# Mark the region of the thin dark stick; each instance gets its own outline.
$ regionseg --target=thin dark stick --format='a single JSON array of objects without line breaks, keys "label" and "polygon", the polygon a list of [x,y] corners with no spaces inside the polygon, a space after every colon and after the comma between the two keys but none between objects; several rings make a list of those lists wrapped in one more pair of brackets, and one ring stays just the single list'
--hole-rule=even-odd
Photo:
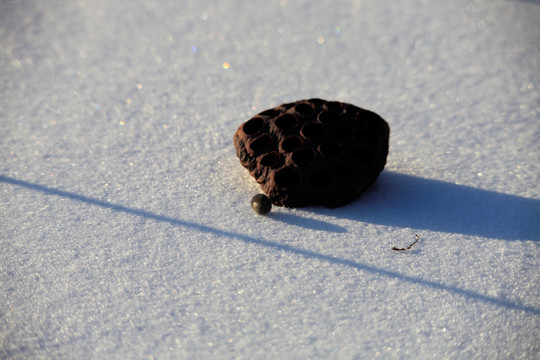
[{"label": "thin dark stick", "polygon": [[413,245],[415,245],[420,239],[420,237],[416,234],[415,233],[416,239],[416,240],[406,248],[401,248],[393,247],[392,250],[399,251],[405,251],[411,249]]}]

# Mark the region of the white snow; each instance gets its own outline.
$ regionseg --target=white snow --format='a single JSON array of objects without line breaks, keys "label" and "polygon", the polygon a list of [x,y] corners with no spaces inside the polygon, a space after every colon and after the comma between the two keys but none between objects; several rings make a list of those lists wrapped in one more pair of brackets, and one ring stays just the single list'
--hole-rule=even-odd
[{"label": "white snow", "polygon": [[[437,359],[538,359],[540,352],[540,2],[534,0],[242,1],[23,1],[0,1],[0,212],[0,358],[245,359]],[[375,111],[388,121],[392,130],[387,166],[374,187],[355,202],[340,208],[273,209],[269,216],[257,216],[248,203],[260,189],[236,158],[231,138],[239,125],[258,112],[286,102],[313,97],[344,101]],[[408,251],[396,252],[391,247],[408,247],[417,233],[422,239]]]}]

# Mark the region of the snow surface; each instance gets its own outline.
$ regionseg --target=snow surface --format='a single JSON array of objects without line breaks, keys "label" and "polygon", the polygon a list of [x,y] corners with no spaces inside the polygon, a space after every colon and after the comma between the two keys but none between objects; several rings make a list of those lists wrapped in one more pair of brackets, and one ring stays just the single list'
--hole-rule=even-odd
[{"label": "snow surface", "polygon": [[[540,2],[531,0],[245,1],[25,1],[1,0],[0,5],[0,122],[1,138],[0,211],[0,358],[131,359],[279,359],[337,358],[342,359],[471,359],[539,359],[540,347]],[[257,112],[283,103],[312,97],[345,101],[380,113],[391,125],[390,152],[386,168],[372,190],[349,205],[339,208],[274,209],[268,216],[257,216],[248,203],[260,189],[238,162],[231,141],[237,127]],[[414,241],[417,233],[421,239],[409,252],[392,252],[392,246],[405,247]]]}]

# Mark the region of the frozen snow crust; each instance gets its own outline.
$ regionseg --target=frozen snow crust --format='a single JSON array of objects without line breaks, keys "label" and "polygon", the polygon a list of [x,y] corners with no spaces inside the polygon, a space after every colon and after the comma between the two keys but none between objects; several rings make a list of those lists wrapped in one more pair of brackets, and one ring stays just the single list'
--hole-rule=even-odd
[{"label": "frozen snow crust", "polygon": [[[24,2],[0,1],[0,359],[406,359],[538,359],[540,324],[540,165],[540,106],[540,4],[533,0],[377,1],[62,1]],[[389,123],[392,131],[387,164],[372,188],[350,204],[334,209],[313,206],[297,209],[275,207],[265,217],[253,213],[249,200],[262,189],[238,161],[230,139],[240,124],[251,116],[279,104],[313,98],[333,99],[374,110]],[[417,238],[421,239],[408,251],[396,252],[391,247],[405,248]]]}]

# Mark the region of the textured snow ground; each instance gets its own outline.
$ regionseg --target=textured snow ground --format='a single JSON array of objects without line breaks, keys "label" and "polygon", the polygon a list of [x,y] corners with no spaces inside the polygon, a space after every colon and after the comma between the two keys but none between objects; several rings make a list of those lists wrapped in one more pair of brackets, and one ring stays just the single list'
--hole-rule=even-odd
[{"label": "textured snow ground", "polygon": [[[540,353],[540,25],[540,2],[503,0],[327,1],[55,1],[33,2],[0,0],[0,128],[1,132],[0,217],[0,359],[9,358],[152,358],[358,359],[388,358],[537,359]],[[392,126],[388,165],[375,186],[360,199],[342,208],[275,209],[266,217],[254,215],[248,200],[260,189],[236,160],[231,137],[238,126],[258,111],[310,96],[345,101],[379,112]],[[414,241],[416,233],[422,239],[408,252],[391,251],[392,246],[404,247]]]}]

